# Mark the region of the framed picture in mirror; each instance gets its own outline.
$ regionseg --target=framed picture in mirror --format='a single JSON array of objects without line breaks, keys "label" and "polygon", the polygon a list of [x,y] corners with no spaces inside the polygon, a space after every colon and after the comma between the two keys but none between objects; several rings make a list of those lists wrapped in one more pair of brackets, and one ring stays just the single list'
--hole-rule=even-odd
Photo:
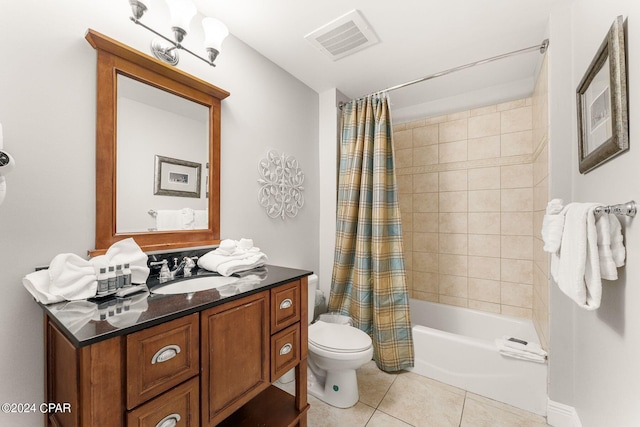
[{"label": "framed picture in mirror", "polygon": [[620,15],[614,22],[582,79],[577,89],[577,110],[579,161],[579,173],[586,173],[621,153],[629,149],[628,126],[628,117],[625,38],[624,19]]},{"label": "framed picture in mirror", "polygon": [[185,197],[200,198],[201,190],[201,163],[187,161],[156,155],[155,158],[154,195],[159,195]]}]

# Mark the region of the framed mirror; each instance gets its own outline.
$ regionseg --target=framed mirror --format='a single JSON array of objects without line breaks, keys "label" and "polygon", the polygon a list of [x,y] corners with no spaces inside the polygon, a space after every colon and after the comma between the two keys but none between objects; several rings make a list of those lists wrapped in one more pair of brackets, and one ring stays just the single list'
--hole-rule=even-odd
[{"label": "framed mirror", "polygon": [[101,254],[118,240],[132,237],[144,251],[211,245],[219,242],[220,174],[220,102],[230,93],[89,29],[85,38],[97,51],[97,123],[96,148],[96,246],[91,255]]}]

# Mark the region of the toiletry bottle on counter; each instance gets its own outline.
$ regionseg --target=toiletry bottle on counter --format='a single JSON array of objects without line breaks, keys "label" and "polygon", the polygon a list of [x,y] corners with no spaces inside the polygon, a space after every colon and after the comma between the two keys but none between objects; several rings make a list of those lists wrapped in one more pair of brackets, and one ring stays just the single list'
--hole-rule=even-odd
[{"label": "toiletry bottle on counter", "polygon": [[131,274],[130,264],[125,262],[123,270],[124,280],[124,287],[128,287],[131,286]]},{"label": "toiletry bottle on counter", "polygon": [[116,289],[121,289],[124,285],[124,277],[121,263],[120,265],[116,265]]},{"label": "toiletry bottle on counter", "polygon": [[111,292],[116,291],[116,280],[115,267],[113,266],[109,266],[108,269],[108,292]]},{"label": "toiletry bottle on counter", "polygon": [[100,267],[99,272],[97,276],[98,287],[97,288],[97,294],[100,295],[106,294],[108,291],[108,285],[107,268],[105,267]]}]

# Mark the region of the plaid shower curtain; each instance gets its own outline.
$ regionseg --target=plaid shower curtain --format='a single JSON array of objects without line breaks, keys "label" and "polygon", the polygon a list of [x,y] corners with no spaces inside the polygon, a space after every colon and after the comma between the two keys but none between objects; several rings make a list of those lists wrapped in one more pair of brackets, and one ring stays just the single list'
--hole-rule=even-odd
[{"label": "plaid shower curtain", "polygon": [[391,120],[387,95],[380,94],[362,99],[355,100],[343,106],[338,191],[336,245],[328,310],[339,312],[351,316],[355,326],[366,332],[372,337],[375,361],[380,369],[390,372],[413,366],[414,356],[403,250],[402,232],[395,177]]}]

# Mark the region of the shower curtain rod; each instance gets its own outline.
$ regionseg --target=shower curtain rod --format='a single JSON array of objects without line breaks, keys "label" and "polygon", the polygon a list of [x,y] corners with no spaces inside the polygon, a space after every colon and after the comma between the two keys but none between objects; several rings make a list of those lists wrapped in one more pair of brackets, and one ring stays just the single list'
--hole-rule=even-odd
[{"label": "shower curtain rod", "polygon": [[[513,51],[503,54],[488,58],[463,65],[452,68],[439,72],[414,80],[393,86],[380,91],[377,91],[356,99],[360,99],[383,92],[388,92],[409,86],[414,84],[419,83],[465,69],[513,56],[537,50],[542,54],[545,53],[549,45],[549,39],[544,39],[541,44]],[[346,103],[340,102],[338,106],[341,108]]]}]

